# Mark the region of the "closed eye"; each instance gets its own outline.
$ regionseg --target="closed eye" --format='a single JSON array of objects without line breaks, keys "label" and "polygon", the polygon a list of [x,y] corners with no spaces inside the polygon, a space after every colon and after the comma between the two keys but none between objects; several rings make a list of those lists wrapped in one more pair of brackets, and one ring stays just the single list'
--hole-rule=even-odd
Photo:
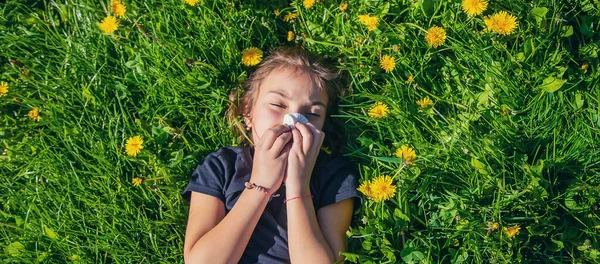
[{"label": "closed eye", "polygon": [[283,105],[275,104],[270,104],[272,105],[280,108],[284,108],[284,106]]}]

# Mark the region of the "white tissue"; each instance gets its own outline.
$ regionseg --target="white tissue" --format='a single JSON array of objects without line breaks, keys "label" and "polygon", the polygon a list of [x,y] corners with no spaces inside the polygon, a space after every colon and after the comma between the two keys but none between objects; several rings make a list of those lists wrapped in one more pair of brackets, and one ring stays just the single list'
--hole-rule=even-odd
[{"label": "white tissue", "polygon": [[297,122],[304,124],[308,123],[308,119],[306,117],[299,113],[289,113],[284,116],[283,123],[284,125],[288,125],[289,127],[293,128]]}]

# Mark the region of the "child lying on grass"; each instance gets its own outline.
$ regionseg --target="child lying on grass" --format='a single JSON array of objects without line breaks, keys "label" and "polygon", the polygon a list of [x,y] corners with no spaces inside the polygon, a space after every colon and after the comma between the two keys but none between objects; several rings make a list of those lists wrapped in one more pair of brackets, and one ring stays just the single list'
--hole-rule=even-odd
[{"label": "child lying on grass", "polygon": [[[339,148],[340,131],[331,120],[331,114],[337,107],[337,102],[342,93],[336,81],[339,76],[314,56],[300,49],[292,48],[279,48],[271,53],[258,67],[247,81],[241,103],[232,105],[228,115],[247,141],[245,145],[236,147],[223,147],[207,156],[195,170],[183,194],[190,202],[189,216],[184,245],[184,258],[187,263],[329,263],[344,259],[338,252],[346,250],[346,233],[351,222],[353,211],[360,204],[360,196],[357,190],[357,174],[347,159],[336,155],[332,156],[320,149],[324,141],[333,149]],[[238,116],[242,116],[245,126],[236,122]]]}]

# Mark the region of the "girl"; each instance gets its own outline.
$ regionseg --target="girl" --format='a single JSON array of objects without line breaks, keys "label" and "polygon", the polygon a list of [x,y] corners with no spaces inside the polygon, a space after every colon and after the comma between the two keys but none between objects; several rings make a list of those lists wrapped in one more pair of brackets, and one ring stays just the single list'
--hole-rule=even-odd
[{"label": "girl", "polygon": [[[312,55],[302,50],[293,48],[279,48],[264,60],[246,82],[241,104],[233,104],[228,114],[235,127],[242,127],[236,116],[242,115],[245,126],[241,133],[247,141],[239,147],[223,147],[207,156],[193,173],[188,185],[182,194],[190,203],[189,216],[185,239],[184,252],[185,263],[331,263],[343,259],[338,252],[346,250],[346,234],[352,218],[353,210],[361,202],[357,187],[357,174],[348,161],[340,156],[331,156],[320,149],[324,141],[336,152],[339,145],[335,143],[341,134],[330,118],[342,93],[336,82],[337,75]],[[308,119],[307,124],[297,123],[293,126],[283,125],[284,116],[289,113],[300,113]]]}]

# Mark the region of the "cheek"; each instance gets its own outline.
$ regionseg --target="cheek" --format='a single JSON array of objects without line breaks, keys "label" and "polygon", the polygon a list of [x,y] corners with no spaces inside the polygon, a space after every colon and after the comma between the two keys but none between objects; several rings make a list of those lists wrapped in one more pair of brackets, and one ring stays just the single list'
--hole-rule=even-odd
[{"label": "cheek", "polygon": [[270,109],[268,107],[255,111],[253,117],[253,123],[256,133],[260,137],[262,137],[263,133],[267,130],[278,125],[282,124],[284,115],[283,111],[278,111]]}]

